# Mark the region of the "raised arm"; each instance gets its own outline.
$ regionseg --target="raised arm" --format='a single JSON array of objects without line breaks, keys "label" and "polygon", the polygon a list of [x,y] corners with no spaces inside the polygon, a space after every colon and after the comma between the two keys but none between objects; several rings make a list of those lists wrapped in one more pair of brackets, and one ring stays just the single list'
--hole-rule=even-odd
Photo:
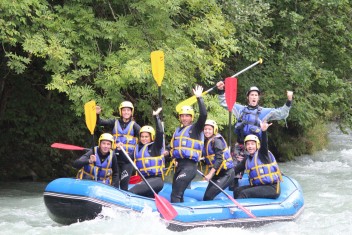
[{"label": "raised arm", "polygon": [[96,124],[99,125],[105,126],[113,128],[115,124],[115,119],[107,119],[105,120],[100,118],[100,115],[102,110],[100,106],[96,106],[97,122]]},{"label": "raised arm", "polygon": [[203,131],[204,127],[207,117],[207,112],[206,107],[204,103],[204,101],[202,97],[203,88],[201,86],[197,85],[193,90],[194,94],[197,98],[199,109],[199,116],[197,121],[194,126],[195,134],[198,135]]},{"label": "raised arm", "polygon": [[153,111],[153,114],[155,122],[156,130],[156,134],[154,142],[155,147],[160,150],[163,146],[163,129],[162,124],[159,115],[160,111],[161,113],[162,108],[159,108],[155,111]]},{"label": "raised arm", "polygon": [[268,144],[267,131],[268,127],[272,125],[272,123],[268,124],[267,122],[263,122],[259,125],[261,126],[262,134],[261,144],[260,146],[258,155],[260,159],[263,163],[269,163],[271,162],[268,151]]},{"label": "raised arm", "polygon": [[263,108],[262,113],[259,118],[263,121],[268,121],[266,122],[273,120],[282,120],[287,118],[292,105],[293,93],[292,91],[287,91],[287,100],[285,104],[282,107],[274,109],[275,108]]}]

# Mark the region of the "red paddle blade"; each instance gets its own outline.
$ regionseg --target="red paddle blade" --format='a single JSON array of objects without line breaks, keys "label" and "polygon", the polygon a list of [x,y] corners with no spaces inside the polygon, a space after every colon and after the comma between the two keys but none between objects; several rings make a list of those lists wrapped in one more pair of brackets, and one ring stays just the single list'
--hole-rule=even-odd
[{"label": "red paddle blade", "polygon": [[50,146],[53,148],[63,149],[68,150],[87,150],[86,148],[72,145],[59,143],[54,143]]},{"label": "red paddle blade", "polygon": [[178,214],[177,212],[168,200],[156,194],[154,194],[155,198],[156,206],[159,212],[162,216],[163,218],[167,220],[171,220],[175,218]]},{"label": "red paddle blade", "polygon": [[129,184],[136,184],[142,181],[141,177],[138,175],[133,175],[135,176],[131,176],[130,179]]},{"label": "red paddle blade", "polygon": [[236,103],[237,95],[237,78],[227,77],[225,80],[225,97],[227,106],[229,111],[231,112],[235,103]]}]

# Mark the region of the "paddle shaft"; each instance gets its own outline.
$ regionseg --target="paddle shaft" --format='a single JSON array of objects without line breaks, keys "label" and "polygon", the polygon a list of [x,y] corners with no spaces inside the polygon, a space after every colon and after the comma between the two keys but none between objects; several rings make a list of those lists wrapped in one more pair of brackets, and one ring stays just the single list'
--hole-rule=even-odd
[{"label": "paddle shaft", "polygon": [[[234,78],[246,71],[250,69],[258,64],[261,64],[262,63],[262,59],[259,60],[251,65],[247,67],[242,70],[231,76],[229,77]],[[206,93],[207,93],[214,89],[215,87],[216,89],[216,85],[206,91]]]},{"label": "paddle shaft", "polygon": [[231,130],[232,116],[232,111],[229,111],[229,121],[228,136],[228,147],[231,152]]},{"label": "paddle shaft", "polygon": [[[208,181],[210,182],[216,187],[223,193],[233,202],[244,212],[249,216],[253,218],[256,218],[255,215],[252,214],[249,210],[245,208],[232,197],[225,191],[219,186],[214,182],[211,180]],[[204,177],[206,176],[201,172],[202,171],[197,170],[198,173]]]},{"label": "paddle shaft", "polygon": [[[189,106],[195,103],[197,100],[195,96],[195,95],[179,103],[176,107],[176,111],[179,112],[183,105],[184,106]],[[239,75],[255,66],[262,63],[262,59],[259,59],[258,61],[247,67],[243,69],[235,74],[230,77],[233,78],[234,78]],[[203,92],[202,95],[205,95],[210,92],[215,88],[217,87],[216,85]]]}]

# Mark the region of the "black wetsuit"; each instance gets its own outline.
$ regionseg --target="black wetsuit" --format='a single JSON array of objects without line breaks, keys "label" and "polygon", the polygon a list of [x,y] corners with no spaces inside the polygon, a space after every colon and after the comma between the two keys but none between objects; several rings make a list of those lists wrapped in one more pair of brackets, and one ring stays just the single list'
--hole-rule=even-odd
[{"label": "black wetsuit", "polygon": [[[93,152],[93,150],[89,150],[88,152],[83,155],[78,159],[73,162],[73,167],[77,169],[80,169],[86,165],[90,164],[89,163],[89,160],[91,155],[95,155]],[[118,188],[118,168],[116,156],[114,155],[112,159],[112,183],[111,185]],[[104,155],[99,151],[99,147],[98,150],[98,156],[101,162],[104,162],[107,157],[109,157],[110,153],[110,152]]]},{"label": "black wetsuit", "polygon": [[[194,160],[188,159],[177,159],[177,165],[173,179],[171,197],[171,202],[175,203],[176,202],[183,202],[183,198],[184,192],[188,186],[195,177],[197,172],[197,164]],[[206,119],[207,119],[207,113],[205,105],[202,97],[197,98],[200,112],[197,122],[193,124],[190,130],[190,138],[198,140],[202,140],[203,136],[203,131]]]},{"label": "black wetsuit", "polygon": [[[235,169],[232,168],[228,169],[221,169],[219,173],[220,174],[215,174],[212,179],[213,182],[217,184],[220,188],[225,189],[230,186],[234,178],[234,170]],[[214,151],[215,155],[215,161],[213,165],[216,173],[222,164],[223,160],[223,151],[225,147],[220,139],[215,137],[213,141],[215,142],[211,143],[210,144]],[[221,191],[215,186],[210,182],[209,182],[203,198],[204,201],[213,200]],[[207,146],[207,142],[210,140],[206,138],[205,142],[205,146]]]},{"label": "black wetsuit", "polygon": [[[148,151],[151,157],[152,156],[160,156],[161,152],[163,148],[163,130],[161,122],[158,116],[155,116],[156,128],[156,134],[155,138],[154,143],[148,146]],[[141,181],[130,189],[129,191],[135,194],[148,197],[154,197],[153,193],[147,184],[143,181]],[[145,176],[146,179],[151,186],[154,190],[157,193],[161,191],[164,185],[164,181],[161,174],[157,176]],[[141,143],[138,144],[138,149],[140,150],[145,146]]]},{"label": "black wetsuit", "polygon": [[[119,176],[118,180],[120,189],[127,191],[128,190],[128,186],[131,175],[132,175],[133,167],[124,154],[121,150],[116,149],[115,151],[117,159],[117,161],[119,172]],[[97,124],[100,125],[109,127],[114,128],[116,119],[110,119],[106,120],[100,119],[99,115],[97,115]],[[135,122],[133,126],[134,136],[138,138],[139,134],[140,126]],[[125,122],[121,119],[118,119],[118,123],[119,122],[122,129],[124,130],[128,125],[131,121]],[[130,157],[133,161],[134,157],[134,154],[129,154]]]},{"label": "black wetsuit", "polygon": [[[277,193],[277,183],[273,183],[275,184],[262,185],[252,186],[250,185],[238,187],[234,188],[234,198],[270,198],[274,199],[278,197],[280,194],[280,189]],[[267,136],[267,132],[263,130],[262,135],[262,139],[258,154],[259,159],[261,160],[263,164],[267,164],[271,163],[271,160],[268,151]],[[247,155],[235,168],[235,172],[236,174],[240,172],[245,170],[246,166],[245,166],[247,158],[251,158],[254,156]]]}]

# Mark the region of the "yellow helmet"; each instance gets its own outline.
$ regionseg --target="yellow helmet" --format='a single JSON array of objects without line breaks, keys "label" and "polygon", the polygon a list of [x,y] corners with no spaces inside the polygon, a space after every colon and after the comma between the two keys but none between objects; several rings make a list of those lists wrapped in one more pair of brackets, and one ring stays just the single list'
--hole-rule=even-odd
[{"label": "yellow helmet", "polygon": [[151,137],[151,141],[153,141],[155,137],[155,131],[153,127],[151,126],[144,126],[140,129],[139,134],[139,135],[144,132],[145,132],[149,133]]},{"label": "yellow helmet", "polygon": [[217,123],[213,120],[208,119],[207,121],[206,119],[205,125],[209,125],[213,127],[214,131],[214,135],[216,135],[218,132],[218,127]]},{"label": "yellow helmet", "polygon": [[260,147],[260,141],[258,137],[256,135],[250,134],[251,135],[247,135],[244,140],[244,144],[245,143],[248,141],[254,141],[256,142],[256,146],[258,150]]},{"label": "yellow helmet", "polygon": [[112,135],[108,133],[103,133],[99,138],[98,143],[100,146],[100,142],[103,140],[112,141],[110,142],[114,143],[114,139]]},{"label": "yellow helmet", "polygon": [[134,113],[134,108],[133,104],[129,101],[123,101],[119,106],[119,115],[122,116],[122,112],[121,109],[123,108],[127,108],[125,107],[130,108],[131,108],[132,112],[132,117]]},{"label": "yellow helmet", "polygon": [[190,106],[182,106],[181,109],[178,114],[180,116],[182,114],[188,114],[192,116],[192,121],[193,121],[195,113],[194,114],[194,109]]}]

